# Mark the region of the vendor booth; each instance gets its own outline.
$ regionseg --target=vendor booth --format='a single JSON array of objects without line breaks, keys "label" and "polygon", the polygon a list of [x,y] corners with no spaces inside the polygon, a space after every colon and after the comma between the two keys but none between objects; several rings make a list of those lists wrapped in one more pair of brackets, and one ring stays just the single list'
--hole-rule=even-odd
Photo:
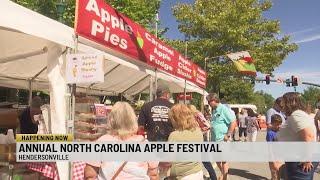
[{"label": "vendor booth", "polygon": [[[149,40],[142,37],[133,46],[128,38],[126,46],[131,50],[123,51],[104,43],[99,42],[99,36],[95,38],[87,35],[92,33],[78,24],[81,22],[90,21],[97,18],[85,19],[78,16],[76,30],[32,11],[7,0],[2,0],[0,6],[0,86],[23,89],[46,91],[50,93],[49,118],[51,127],[47,127],[52,134],[60,134],[73,133],[76,107],[75,88],[77,92],[95,95],[122,96],[131,101],[135,95],[142,93],[152,93],[158,84],[166,84],[170,89],[172,93],[195,92],[205,95],[207,93],[202,89],[205,87],[206,73],[190,61],[184,58],[174,50],[162,43],[139,26],[139,31],[136,37],[146,35]],[[66,55],[76,52],[78,53],[102,55],[103,59],[103,76],[104,82],[81,83],[74,85],[68,85],[66,77]],[[54,164],[29,164],[29,169],[41,172],[44,176],[55,179],[70,179],[70,167],[68,163],[57,163],[57,169]],[[166,60],[170,60],[169,66],[165,66],[157,60],[150,58],[153,52],[144,52],[143,47],[150,49],[151,45],[160,48],[169,54],[168,56],[159,55]],[[107,9],[109,13],[119,13],[106,4],[99,4],[99,7]],[[133,27],[137,27],[137,24],[120,14],[120,18]],[[84,4],[78,4],[79,11],[84,10],[87,1],[80,1]],[[141,49],[136,54],[132,47],[137,48],[139,45]],[[149,56],[141,58],[141,52]],[[119,36],[127,37],[127,35],[120,32]],[[88,10],[91,15],[86,17],[95,16]],[[78,171],[76,166],[74,172]]]}]

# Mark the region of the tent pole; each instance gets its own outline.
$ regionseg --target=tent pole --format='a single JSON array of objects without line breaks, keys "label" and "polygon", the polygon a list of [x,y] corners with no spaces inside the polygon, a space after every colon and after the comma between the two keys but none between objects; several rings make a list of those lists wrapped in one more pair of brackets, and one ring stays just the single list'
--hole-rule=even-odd
[{"label": "tent pole", "polygon": [[[158,87],[157,80],[157,67],[155,70],[155,84],[154,95],[151,90],[152,96],[152,98],[153,96],[155,100],[157,97],[157,96],[156,92]],[[159,17],[157,12],[156,17],[155,28],[156,34],[157,39],[158,37],[158,25]]]},{"label": "tent pole", "polygon": [[29,106],[31,106],[32,100],[32,80],[27,81],[29,82]]},{"label": "tent pole", "polygon": [[44,68],[39,71],[36,75],[32,77],[31,81],[35,80],[41,73],[47,69],[47,66],[44,67]]},{"label": "tent pole", "polygon": [[[203,89],[202,99],[201,106],[201,112],[204,113],[205,99],[206,98],[205,95],[205,89]],[[204,70],[207,71],[207,63],[208,57],[205,57],[204,62],[205,63],[204,66]]]},{"label": "tent pole", "polygon": [[[153,99],[153,76],[150,76],[149,83],[149,101],[151,102]],[[143,90],[142,91],[143,93]]]},{"label": "tent pole", "polygon": [[154,96],[155,98],[154,99],[158,98],[157,95],[156,90],[157,92],[158,86],[158,76],[157,67],[155,70],[155,86],[154,93],[155,91]]},{"label": "tent pole", "polygon": [[0,64],[3,63],[5,63],[18,60],[29,57],[40,55],[46,53],[48,50],[48,48],[46,47],[41,48],[43,49],[37,50],[30,52],[25,53],[11,56],[2,58],[0,58]]},{"label": "tent pole", "polygon": [[[73,136],[74,134],[74,128],[75,112],[75,103],[76,87],[77,87],[76,84],[72,84],[71,91],[71,105],[72,103],[71,108],[72,106],[71,118],[72,126],[70,127],[69,134],[70,132]],[[78,35],[75,35],[74,40],[75,46],[74,53],[78,53]],[[71,171],[70,173],[70,179],[71,177]]]},{"label": "tent pole", "polygon": [[[71,84],[73,85],[69,86],[71,96],[69,101],[70,103],[70,108],[71,112],[69,112],[69,119],[66,121],[70,121],[66,124],[68,125],[67,130],[67,134],[72,134],[73,138],[74,136],[74,130],[75,112],[75,100],[76,88],[76,84]],[[78,37],[76,34],[74,37],[74,53],[78,53]],[[73,170],[72,162],[69,162],[69,168],[68,166],[69,172],[69,180],[73,179],[72,178],[72,174]]]},{"label": "tent pole", "polygon": [[204,104],[205,96],[205,91],[203,88],[203,91],[201,99],[202,103],[201,101],[201,112],[204,113],[204,109],[205,103]]},{"label": "tent pole", "polygon": [[153,78],[154,77],[150,76],[149,83],[149,101],[150,103],[153,99],[153,87],[152,89],[153,85]]},{"label": "tent pole", "polygon": [[185,83],[184,90],[184,104],[186,104],[186,90],[187,82],[185,78],[185,82],[184,85]]}]

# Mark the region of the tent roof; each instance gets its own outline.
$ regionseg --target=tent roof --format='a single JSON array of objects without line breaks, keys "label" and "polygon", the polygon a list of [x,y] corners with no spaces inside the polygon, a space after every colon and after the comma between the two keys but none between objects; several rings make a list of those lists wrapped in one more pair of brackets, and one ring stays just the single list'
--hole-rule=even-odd
[{"label": "tent roof", "polygon": [[[68,47],[75,48],[74,37],[74,30],[69,27],[51,19],[16,4],[10,1],[5,0],[0,2],[0,12],[3,16],[0,16],[0,37],[1,41],[0,48],[0,86],[27,89],[29,86],[29,80],[33,79],[33,89],[38,90],[48,90],[48,81],[46,68],[47,64],[46,60],[49,52],[53,50],[58,44],[64,50]],[[147,92],[150,82],[150,76],[155,76],[154,69],[129,58],[107,49],[95,44],[85,45],[79,42],[78,46],[79,52],[88,53],[99,53],[104,55],[105,59],[105,83],[93,84],[79,85],[79,90],[94,94],[113,95],[117,95],[121,93],[128,97],[143,92]],[[167,84],[172,92],[183,92],[184,84],[184,80],[170,75],[163,72],[158,71],[157,75],[160,79],[159,84]],[[202,89],[188,81],[187,86],[187,91],[191,92],[206,93]],[[32,54],[33,56],[25,57]]]}]

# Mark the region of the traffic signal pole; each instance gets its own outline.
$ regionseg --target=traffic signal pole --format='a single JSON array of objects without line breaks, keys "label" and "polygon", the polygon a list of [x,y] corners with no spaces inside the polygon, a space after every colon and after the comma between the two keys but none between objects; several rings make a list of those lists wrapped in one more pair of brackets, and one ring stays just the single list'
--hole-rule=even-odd
[{"label": "traffic signal pole", "polygon": [[[254,80],[258,82],[265,82],[266,80],[267,79],[258,78],[252,79],[246,78],[244,79],[249,81]],[[301,82],[301,84],[313,86],[318,87],[320,87],[320,84],[311,83],[307,82]],[[288,83],[292,84],[292,81],[290,80],[288,81],[284,81],[282,82],[283,84]],[[270,82],[276,82],[280,83],[279,82],[278,80],[274,80],[270,79]],[[295,86],[294,86],[292,87],[297,87]]]},{"label": "traffic signal pole", "polygon": [[320,84],[316,84],[307,82],[302,82],[302,84],[307,85],[313,86],[320,87]]}]

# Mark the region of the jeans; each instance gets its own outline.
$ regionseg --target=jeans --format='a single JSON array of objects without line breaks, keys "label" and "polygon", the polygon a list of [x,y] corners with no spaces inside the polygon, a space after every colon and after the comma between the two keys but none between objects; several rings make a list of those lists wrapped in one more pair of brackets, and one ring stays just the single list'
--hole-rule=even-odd
[{"label": "jeans", "polygon": [[309,172],[304,172],[301,167],[300,164],[300,162],[287,162],[285,163],[286,167],[287,176],[289,180],[313,180],[314,173],[316,166],[317,168],[318,162],[314,162],[312,163],[314,168]]},{"label": "jeans", "polygon": [[241,138],[244,133],[244,135],[245,139],[247,136],[247,128],[239,127],[239,138]]},{"label": "jeans", "polygon": [[210,176],[210,179],[213,180],[217,180],[216,174],[214,168],[212,166],[211,162],[202,162],[204,166],[208,172]]}]

